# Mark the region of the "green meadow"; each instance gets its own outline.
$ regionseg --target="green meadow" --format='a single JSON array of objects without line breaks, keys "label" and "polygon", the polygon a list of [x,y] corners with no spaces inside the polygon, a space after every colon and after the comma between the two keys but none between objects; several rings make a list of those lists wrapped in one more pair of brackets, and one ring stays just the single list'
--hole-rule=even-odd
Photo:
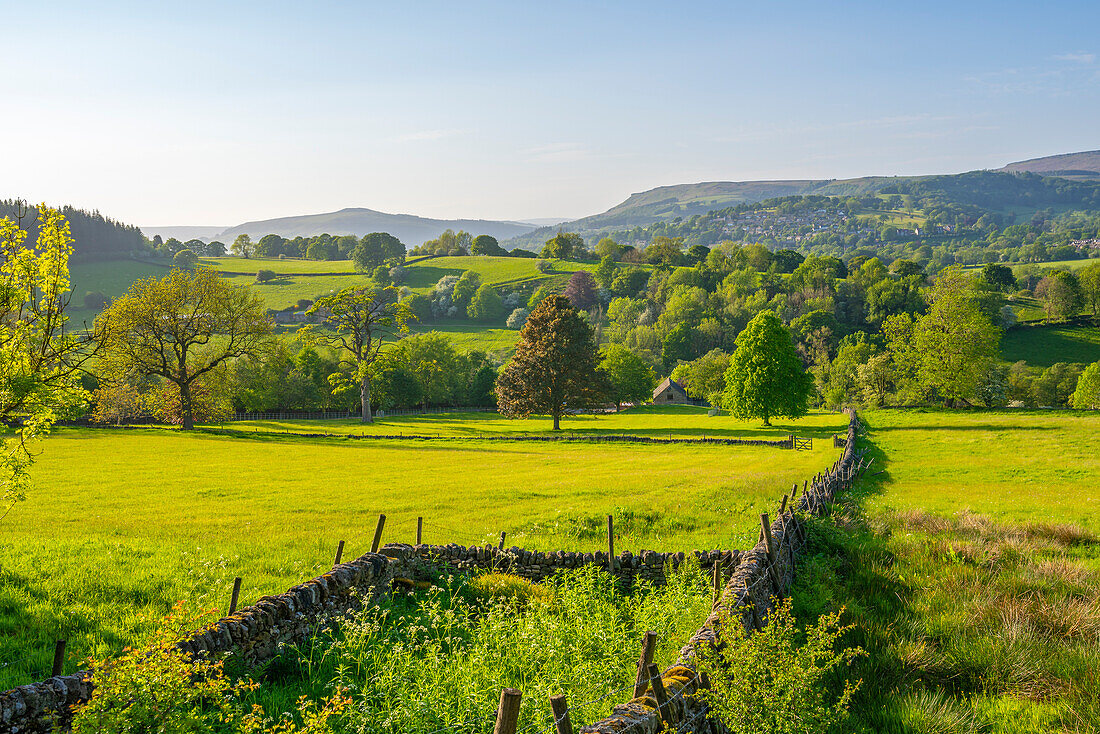
[{"label": "green meadow", "polygon": [[884,464],[883,492],[869,500],[870,508],[915,509],[948,515],[966,510],[1004,522],[1077,523],[1100,534],[1100,494],[1095,486],[1100,475],[1100,455],[1096,444],[1100,431],[1100,412],[1037,410],[947,411],[914,409],[869,411],[863,415]]},{"label": "green meadow", "polygon": [[[169,429],[59,429],[42,444],[34,469],[35,490],[0,523],[0,662],[0,690],[26,682],[49,668],[53,639],[69,639],[68,671],[76,668],[85,655],[115,652],[147,629],[178,599],[200,608],[225,609],[234,576],[243,578],[242,603],[285,589],[330,567],[339,540],[347,541],[345,558],[368,551],[378,514],[387,515],[383,541],[413,542],[417,516],[424,517],[424,542],[495,543],[505,530],[508,543],[528,548],[595,550],[605,545],[605,515],[615,516],[618,549],[742,548],[754,543],[758,513],[773,510],[780,493],[830,464],[838,454],[829,437],[845,424],[841,414],[813,414],[797,424],[779,424],[768,431],[722,418],[708,418],[702,409],[665,410],[608,418],[576,417],[565,422],[565,431],[592,429],[660,436],[668,426],[675,436],[727,431],[778,438],[792,429],[819,438],[812,451],[742,446],[492,442],[473,436],[505,431],[505,421],[494,415],[400,419],[408,431],[447,431],[456,438],[435,441],[359,440],[350,437],[299,438],[277,433],[290,428],[362,433],[351,423],[231,426],[241,433],[182,433]],[[511,421],[516,430],[545,431],[549,421]],[[387,432],[395,424],[388,422],[371,430]]]},{"label": "green meadow", "polygon": [[1090,363],[1100,360],[1100,328],[1084,325],[1051,325],[1028,328],[1013,329],[1005,333],[1001,346],[1003,359],[1008,362],[1026,360],[1030,366],[1045,368],[1057,362],[1078,363]]},{"label": "green meadow", "polygon": [[1100,412],[1018,411],[875,410],[863,415],[866,431],[860,443],[875,459],[871,472],[834,506],[833,516],[812,522],[810,553],[802,562],[793,596],[800,615],[809,622],[825,611],[844,610],[846,622],[853,625],[845,641],[866,651],[848,673],[862,682],[844,731],[888,734],[1093,732],[1100,729],[1100,495],[1095,491],[1100,462],[1096,449]]}]

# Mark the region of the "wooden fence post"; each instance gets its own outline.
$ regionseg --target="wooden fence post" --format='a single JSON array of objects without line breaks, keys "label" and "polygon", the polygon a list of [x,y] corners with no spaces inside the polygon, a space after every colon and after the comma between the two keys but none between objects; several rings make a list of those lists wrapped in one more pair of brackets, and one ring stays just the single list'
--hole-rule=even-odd
[{"label": "wooden fence post", "polygon": [[568,707],[565,695],[551,695],[549,698],[553,715],[556,734],[573,734],[573,729],[570,720]]},{"label": "wooden fence post", "polygon": [[644,695],[647,688],[647,684],[648,668],[652,662],[657,636],[656,632],[652,631],[646,631],[643,637],[643,648],[638,662],[637,669],[636,679],[633,698],[638,698]]},{"label": "wooden fence post", "polygon": [[522,695],[518,689],[504,688],[501,693],[493,734],[515,734],[517,725]]},{"label": "wooden fence post", "polygon": [[773,539],[771,534],[769,517],[767,513],[762,513],[760,517],[761,527],[764,538],[766,552],[769,560],[768,569],[776,594],[781,596],[781,585],[776,566],[777,557],[775,551]]},{"label": "wooden fence post", "polygon": [[614,575],[615,571],[614,552],[614,542],[613,519],[613,515],[607,515],[607,531],[608,553],[608,570],[611,575]]},{"label": "wooden fence post", "polygon": [[383,514],[379,514],[378,520],[374,537],[371,548],[371,553],[377,553],[379,549],[384,526],[387,517]]},{"label": "wooden fence post", "polygon": [[499,551],[503,551],[506,535],[506,531],[501,531],[498,548]]},{"label": "wooden fence post", "polygon": [[240,577],[236,577],[234,581],[228,615],[234,614],[236,610],[242,581]]},{"label": "wooden fence post", "polygon": [[423,517],[419,515],[417,519],[416,541],[416,545],[422,545],[422,535]]},{"label": "wooden fence post", "polygon": [[51,677],[56,677],[62,675],[63,671],[64,656],[67,640],[56,640]]},{"label": "wooden fence post", "polygon": [[658,711],[662,719],[669,728],[673,727],[674,723],[672,713],[670,709],[667,694],[665,690],[658,666],[651,663],[647,668],[654,697],[658,705]]},{"label": "wooden fence post", "polygon": [[345,540],[340,540],[338,546],[334,561],[334,567],[340,565],[345,544]]}]

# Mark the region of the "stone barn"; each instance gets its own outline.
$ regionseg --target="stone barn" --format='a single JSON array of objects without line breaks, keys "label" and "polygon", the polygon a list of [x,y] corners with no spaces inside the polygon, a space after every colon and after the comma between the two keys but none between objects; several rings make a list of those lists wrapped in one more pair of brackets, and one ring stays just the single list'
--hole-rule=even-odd
[{"label": "stone barn", "polygon": [[652,400],[655,405],[680,404],[694,404],[696,401],[691,400],[683,387],[678,383],[669,377],[660,383],[654,391]]}]

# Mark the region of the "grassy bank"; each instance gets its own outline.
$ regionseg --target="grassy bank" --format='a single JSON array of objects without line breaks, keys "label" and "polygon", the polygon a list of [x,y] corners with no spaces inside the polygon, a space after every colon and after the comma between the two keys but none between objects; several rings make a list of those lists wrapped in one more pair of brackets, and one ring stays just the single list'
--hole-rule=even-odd
[{"label": "grassy bank", "polygon": [[844,606],[847,621],[856,625],[847,642],[867,650],[851,672],[863,681],[845,732],[992,733],[1091,732],[1100,730],[1100,547],[1086,523],[1096,524],[1092,436],[1099,415],[877,411],[866,416],[876,471],[838,504],[832,517],[815,523],[809,556],[803,563],[794,595],[797,609],[806,621]]},{"label": "grassy bank", "polygon": [[[54,639],[69,639],[69,671],[85,656],[119,650],[181,598],[200,608],[225,608],[234,576],[243,577],[242,603],[279,591],[329,568],[339,540],[347,540],[346,558],[368,550],[378,513],[388,515],[383,541],[413,541],[417,516],[424,516],[425,542],[495,543],[501,530],[508,532],[508,543],[530,548],[594,550],[603,547],[605,515],[615,514],[618,549],[742,548],[754,541],[754,517],[773,506],[777,491],[821,470],[837,453],[826,440],[812,452],[750,447],[530,443],[502,444],[460,438],[428,443],[291,438],[268,432],[241,436],[189,435],[165,429],[114,430],[60,429],[44,443],[34,471],[36,490],[4,520],[0,542],[0,662],[0,690],[29,681],[49,667]],[[682,414],[682,431],[709,425],[705,414]],[[807,420],[843,420],[838,415]]]}]

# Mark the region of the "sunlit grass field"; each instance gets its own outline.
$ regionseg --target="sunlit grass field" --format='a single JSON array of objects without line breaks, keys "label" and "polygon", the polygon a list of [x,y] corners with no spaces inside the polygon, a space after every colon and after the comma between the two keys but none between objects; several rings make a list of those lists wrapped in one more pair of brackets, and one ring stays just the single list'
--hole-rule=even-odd
[{"label": "sunlit grass field", "polygon": [[[253,275],[224,275],[226,279],[237,285],[248,285],[263,298],[268,307],[280,309],[292,305],[299,299],[315,299],[346,287],[366,283],[370,277],[364,273],[356,273],[348,261],[325,262],[276,260],[260,261],[237,258],[206,258],[225,271],[254,273],[258,266],[275,270],[279,276],[265,283],[256,283]],[[501,287],[530,291],[542,284],[564,279],[574,271],[595,269],[595,264],[555,260],[553,273],[539,273],[534,259],[481,256],[432,258],[414,261],[407,265],[403,285],[419,293],[428,293],[440,278],[449,275],[459,276],[468,270],[478,272],[482,282]]]},{"label": "sunlit grass field", "polygon": [[[0,523],[0,690],[24,683],[48,670],[54,639],[69,639],[69,671],[85,656],[118,650],[180,598],[200,607],[225,609],[234,576],[243,578],[242,604],[285,589],[330,567],[339,540],[347,540],[346,559],[368,550],[378,514],[388,515],[383,541],[414,541],[416,516],[423,516],[425,542],[496,543],[504,530],[508,543],[528,548],[593,550],[603,547],[605,515],[615,515],[619,549],[683,550],[752,545],[758,513],[773,510],[782,492],[832,463],[838,452],[827,437],[845,425],[841,414],[814,414],[795,430],[819,437],[812,452],[756,447],[491,442],[468,438],[428,442],[280,437],[277,426],[232,426],[252,431],[244,435],[183,434],[169,429],[59,429],[39,447],[34,491]],[[667,410],[598,420],[614,430],[659,435],[667,424],[676,435],[757,429],[706,416],[702,409]],[[476,415],[465,429],[459,417],[416,419],[457,436],[504,430],[504,418]],[[590,427],[596,418],[567,419],[564,429]],[[546,420],[513,423],[537,432],[549,428]],[[790,427],[778,424],[768,435],[782,437]],[[401,425],[424,431],[407,418]]]},{"label": "sunlit grass field", "polygon": [[802,560],[794,597],[806,620],[842,607],[852,628],[847,641],[869,653],[856,661],[850,675],[863,681],[846,732],[988,732],[1023,734],[1100,731],[1100,496],[1096,489],[1100,460],[1096,450],[1100,413],[1060,411],[877,410],[863,414],[867,433],[860,443],[876,459],[871,471],[836,505],[832,516],[813,523],[810,555]]},{"label": "sunlit grass field", "polygon": [[918,509],[943,515],[968,510],[1005,522],[1077,523],[1100,534],[1100,491],[1096,488],[1100,472],[1100,453],[1097,442],[1100,435],[1100,412],[1032,410],[967,411],[913,410],[878,410],[863,414],[875,446],[885,456],[883,493],[869,500],[871,508]]}]

